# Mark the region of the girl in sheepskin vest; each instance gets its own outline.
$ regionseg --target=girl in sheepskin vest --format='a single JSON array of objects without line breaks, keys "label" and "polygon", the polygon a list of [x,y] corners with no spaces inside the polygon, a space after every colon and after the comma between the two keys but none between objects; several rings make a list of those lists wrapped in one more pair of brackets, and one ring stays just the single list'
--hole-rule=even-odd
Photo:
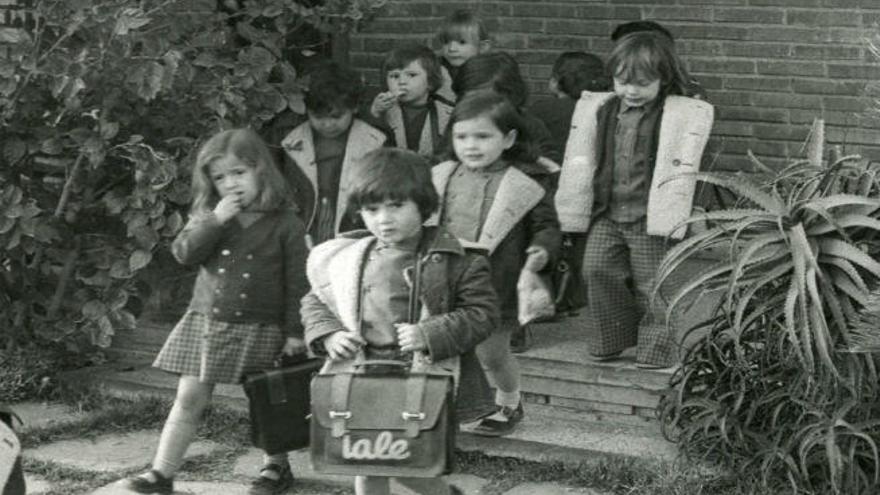
[{"label": "girl in sheepskin vest", "polygon": [[657,32],[636,32],[621,38],[611,54],[607,65],[614,82],[614,93],[583,93],[572,119],[572,127],[566,148],[556,201],[562,232],[587,234],[583,270],[588,302],[587,336],[591,354],[598,360],[616,359],[624,349],[636,345],[636,364],[646,369],[671,366],[675,359],[675,338],[665,319],[665,311],[659,301],[650,302],[656,270],[666,252],[666,237],[681,238],[685,233],[680,223],[690,215],[694,193],[694,181],[689,179],[666,180],[671,177],[697,170],[713,122],[713,109],[709,103],[682,96],[687,82],[671,42]]}]

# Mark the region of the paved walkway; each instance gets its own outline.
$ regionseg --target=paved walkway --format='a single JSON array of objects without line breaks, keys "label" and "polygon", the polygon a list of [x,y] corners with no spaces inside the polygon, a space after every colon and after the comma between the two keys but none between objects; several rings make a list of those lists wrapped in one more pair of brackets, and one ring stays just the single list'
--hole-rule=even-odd
[{"label": "paved walkway", "polygon": [[[101,476],[112,481],[118,473],[120,477],[143,470],[154,452],[159,435],[158,429],[103,435],[88,439],[56,441],[25,451],[25,457],[30,460],[48,462],[81,475],[87,479],[90,474],[94,480]],[[246,495],[250,479],[260,465],[261,455],[257,449],[249,449],[243,453],[234,453],[233,472],[219,473],[216,480],[191,480],[181,479],[175,483],[176,493],[204,495]],[[310,468],[306,450],[290,453],[290,461],[299,483],[288,493],[301,495],[350,494],[352,485],[351,477],[319,475]],[[32,403],[12,405],[25,422],[25,429],[46,427],[61,422],[82,420],[83,416],[63,406]],[[567,487],[553,483],[524,483],[507,491],[504,495],[600,495],[595,491]],[[191,445],[186,459],[222,458],[229,447],[206,441],[201,441]],[[448,479],[469,495],[480,494],[489,481],[470,474],[452,474]],[[59,493],[50,482],[27,474],[28,494]],[[92,495],[124,495],[130,493],[121,486],[121,480],[116,479],[93,491]],[[392,486],[395,495],[411,495],[411,492],[400,486]]]}]

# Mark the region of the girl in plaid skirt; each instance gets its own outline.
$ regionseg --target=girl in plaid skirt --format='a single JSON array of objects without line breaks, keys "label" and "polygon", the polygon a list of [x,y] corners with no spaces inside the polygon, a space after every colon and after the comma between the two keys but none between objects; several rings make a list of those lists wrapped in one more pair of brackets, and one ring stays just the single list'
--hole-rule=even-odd
[{"label": "girl in plaid skirt", "polygon": [[[299,317],[299,301],[309,288],[305,275],[306,246],[304,226],[288,205],[289,196],[286,184],[263,141],[252,130],[236,129],[221,132],[209,139],[198,153],[192,179],[194,195],[191,217],[172,245],[173,256],[184,265],[199,265],[199,272],[187,312],[172,331],[155,361],[154,366],[180,375],[176,398],[163,429],[150,471],[128,480],[128,488],[138,493],[172,493],[174,475],[196,433],[201,415],[209,404],[215,383],[240,383],[245,374],[266,369],[281,352],[291,355],[304,352],[303,331]],[[250,490],[251,494],[281,493],[294,480],[284,453],[264,457],[264,466]]]}]

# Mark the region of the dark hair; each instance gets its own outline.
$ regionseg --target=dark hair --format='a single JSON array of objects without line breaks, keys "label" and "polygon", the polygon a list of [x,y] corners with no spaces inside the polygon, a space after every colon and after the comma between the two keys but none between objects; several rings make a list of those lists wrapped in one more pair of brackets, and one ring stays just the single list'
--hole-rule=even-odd
[{"label": "dark hair", "polygon": [[488,117],[502,133],[506,135],[513,129],[518,133],[513,146],[502,153],[502,157],[507,160],[525,162],[533,162],[538,159],[539,154],[532,137],[525,126],[522,116],[518,110],[507,97],[491,90],[475,90],[466,94],[457,102],[449,121],[448,145],[449,154],[454,155],[454,148],[453,144],[454,136],[453,128],[455,123],[481,117]]},{"label": "dark hair", "polygon": [[573,99],[579,99],[582,91],[604,91],[610,88],[610,81],[606,73],[604,64],[598,56],[580,51],[568,51],[559,55],[554,64],[552,71],[552,76],[556,81],[559,89]]},{"label": "dark hair", "polygon": [[386,78],[389,71],[402,69],[414,61],[418,61],[427,74],[427,81],[429,93],[433,93],[439,89],[443,83],[443,76],[440,61],[436,54],[429,48],[423,45],[410,45],[394,49],[388,53],[384,61],[381,69],[382,85],[386,85]]},{"label": "dark hair", "polygon": [[614,29],[611,35],[611,41],[616,42],[621,38],[629,34],[636,32],[643,32],[648,31],[660,33],[667,38],[670,42],[674,42],[674,38],[671,32],[666,28],[657,22],[646,20],[641,20],[639,21],[634,21],[621,24]]},{"label": "dark hair", "polygon": [[437,42],[445,44],[455,40],[477,44],[482,41],[489,41],[489,33],[484,24],[477,16],[470,11],[465,9],[461,9],[455,11],[448,16],[438,30],[436,37]]},{"label": "dark hair", "polygon": [[286,181],[277,167],[267,146],[257,133],[247,127],[218,132],[203,143],[198,152],[195,163],[192,180],[193,200],[191,211],[195,213],[204,213],[214,208],[220,198],[211,178],[210,168],[213,163],[231,155],[256,171],[259,190],[256,200],[259,209],[268,210],[280,208],[288,202],[290,196]]},{"label": "dark hair", "polygon": [[673,44],[662,34],[652,31],[640,31],[626,35],[619,40],[608,59],[607,68],[611,77],[629,81],[640,75],[661,81],[661,92],[662,96],[673,94],[683,95],[688,93],[686,89],[689,78],[673,48]]},{"label": "dark hair", "polygon": [[366,154],[361,160],[360,166],[353,171],[351,186],[348,198],[350,211],[357,211],[365,206],[389,200],[398,201],[412,200],[417,206],[424,222],[438,208],[439,199],[431,177],[431,166],[427,159],[412,151],[398,148],[380,148]]},{"label": "dark hair", "polygon": [[490,89],[508,98],[518,108],[523,108],[528,98],[528,89],[519,69],[519,65],[511,55],[505,52],[489,52],[477,55],[467,60],[460,68],[454,79],[452,86],[454,92],[460,98],[470,91],[478,89]]},{"label": "dark hair", "polygon": [[360,74],[349,68],[335,62],[325,62],[317,66],[310,74],[309,84],[304,100],[307,110],[311,113],[318,115],[325,115],[337,110],[356,110],[363,90]]}]

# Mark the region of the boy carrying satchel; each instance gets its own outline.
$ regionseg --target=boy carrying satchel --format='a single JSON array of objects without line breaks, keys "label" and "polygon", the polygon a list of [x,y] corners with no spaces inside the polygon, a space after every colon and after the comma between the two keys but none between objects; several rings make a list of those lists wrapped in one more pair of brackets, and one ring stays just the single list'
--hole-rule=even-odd
[{"label": "boy carrying satchel", "polygon": [[[411,353],[419,353],[424,366],[455,377],[457,396],[455,414],[460,421],[472,421],[494,411],[491,394],[473,350],[477,343],[486,338],[498,322],[497,300],[491,282],[488,262],[484,256],[467,250],[453,237],[442,229],[425,227],[423,223],[437,208],[438,198],[433,186],[428,163],[414,152],[396,149],[380,149],[367,155],[353,178],[349,202],[360,214],[368,230],[348,233],[315,247],[308,256],[307,273],[312,289],[303,299],[301,308],[307,345],[317,355],[328,356],[322,374],[343,373],[357,367],[357,359],[376,360],[411,360]],[[399,482],[421,493],[453,494],[461,492],[438,478],[398,478]],[[355,477],[356,494],[389,494],[389,477],[367,475],[371,470],[365,467],[364,475]],[[416,323],[407,323],[412,286],[419,286],[420,318]],[[372,402],[382,402],[386,398],[372,397]]]}]

